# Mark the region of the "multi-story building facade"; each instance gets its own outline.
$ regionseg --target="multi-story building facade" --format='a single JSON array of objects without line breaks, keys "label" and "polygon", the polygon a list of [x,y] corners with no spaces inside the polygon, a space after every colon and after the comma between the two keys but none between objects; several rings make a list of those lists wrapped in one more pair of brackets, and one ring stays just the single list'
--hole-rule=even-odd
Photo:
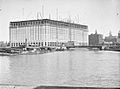
[{"label": "multi-story building facade", "polygon": [[89,45],[93,46],[97,45],[101,45],[103,42],[103,35],[101,34],[97,34],[97,30],[95,33],[96,34],[90,34],[89,37]]},{"label": "multi-story building facade", "polygon": [[26,41],[28,46],[57,46],[64,43],[71,42],[78,43],[76,44],[83,45],[87,45],[88,43],[88,26],[84,25],[77,24],[60,21],[58,21],[47,19],[42,19],[40,20],[32,20],[22,21],[14,22],[10,22],[9,32],[9,36],[10,44],[12,47],[18,47],[22,45],[25,45]]}]

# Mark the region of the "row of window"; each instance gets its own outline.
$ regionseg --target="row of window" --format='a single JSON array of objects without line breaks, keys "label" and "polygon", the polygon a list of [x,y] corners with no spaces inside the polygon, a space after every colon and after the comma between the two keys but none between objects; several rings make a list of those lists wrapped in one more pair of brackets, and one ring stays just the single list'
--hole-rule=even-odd
[{"label": "row of window", "polygon": [[32,25],[43,24],[43,22],[41,21],[27,21],[25,22],[11,22],[10,25],[12,27],[14,27],[19,26],[17,27],[22,26]]},{"label": "row of window", "polygon": [[[35,47],[42,46],[57,46],[63,44],[63,42],[30,42],[32,43],[27,43],[27,46],[31,46]],[[17,47],[24,46],[25,45],[24,41],[22,44],[22,42],[20,43],[11,43],[12,48],[13,47]]]},{"label": "row of window", "polygon": [[[28,43],[27,46],[35,47],[48,46],[59,46],[66,43],[61,42],[30,42],[32,43]],[[26,44],[24,43],[11,43],[12,48],[13,47],[17,47],[24,46]],[[87,45],[87,43],[80,43],[78,44],[82,46],[83,45]]]}]

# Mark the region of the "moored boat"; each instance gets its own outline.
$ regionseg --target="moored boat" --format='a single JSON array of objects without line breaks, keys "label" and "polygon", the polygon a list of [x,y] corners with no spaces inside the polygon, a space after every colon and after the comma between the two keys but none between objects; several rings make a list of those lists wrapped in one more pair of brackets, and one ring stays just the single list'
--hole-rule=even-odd
[{"label": "moored boat", "polygon": [[108,47],[104,50],[115,51],[120,51],[120,46],[111,46],[109,47]]},{"label": "moored boat", "polygon": [[7,53],[0,52],[0,56],[14,56],[19,54]]}]

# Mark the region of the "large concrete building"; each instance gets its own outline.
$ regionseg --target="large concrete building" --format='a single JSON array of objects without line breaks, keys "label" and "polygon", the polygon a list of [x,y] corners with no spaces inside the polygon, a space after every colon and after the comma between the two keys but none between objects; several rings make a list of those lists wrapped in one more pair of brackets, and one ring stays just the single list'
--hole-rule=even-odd
[{"label": "large concrete building", "polygon": [[61,44],[64,44],[68,42],[74,42],[74,44],[81,45],[87,45],[88,43],[88,26],[84,25],[77,24],[73,23],[64,22],[62,21],[58,21],[47,19],[43,19],[39,20],[30,20],[24,21],[10,22],[9,33],[10,46],[14,47],[18,47],[22,45],[25,45],[26,42],[28,46],[57,46]]},{"label": "large concrete building", "polygon": [[93,46],[97,45],[101,45],[103,42],[103,35],[102,34],[98,34],[96,30],[95,34],[90,34],[89,37],[89,45]]}]

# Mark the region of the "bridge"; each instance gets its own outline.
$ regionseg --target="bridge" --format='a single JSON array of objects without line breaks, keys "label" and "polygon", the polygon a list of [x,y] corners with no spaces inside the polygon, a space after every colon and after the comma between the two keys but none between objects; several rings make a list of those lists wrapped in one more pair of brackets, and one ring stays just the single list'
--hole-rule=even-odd
[{"label": "bridge", "polygon": [[94,49],[92,48],[97,48],[101,50],[102,50],[102,45],[97,45],[95,46],[66,46],[67,49],[74,48],[89,48]]}]

